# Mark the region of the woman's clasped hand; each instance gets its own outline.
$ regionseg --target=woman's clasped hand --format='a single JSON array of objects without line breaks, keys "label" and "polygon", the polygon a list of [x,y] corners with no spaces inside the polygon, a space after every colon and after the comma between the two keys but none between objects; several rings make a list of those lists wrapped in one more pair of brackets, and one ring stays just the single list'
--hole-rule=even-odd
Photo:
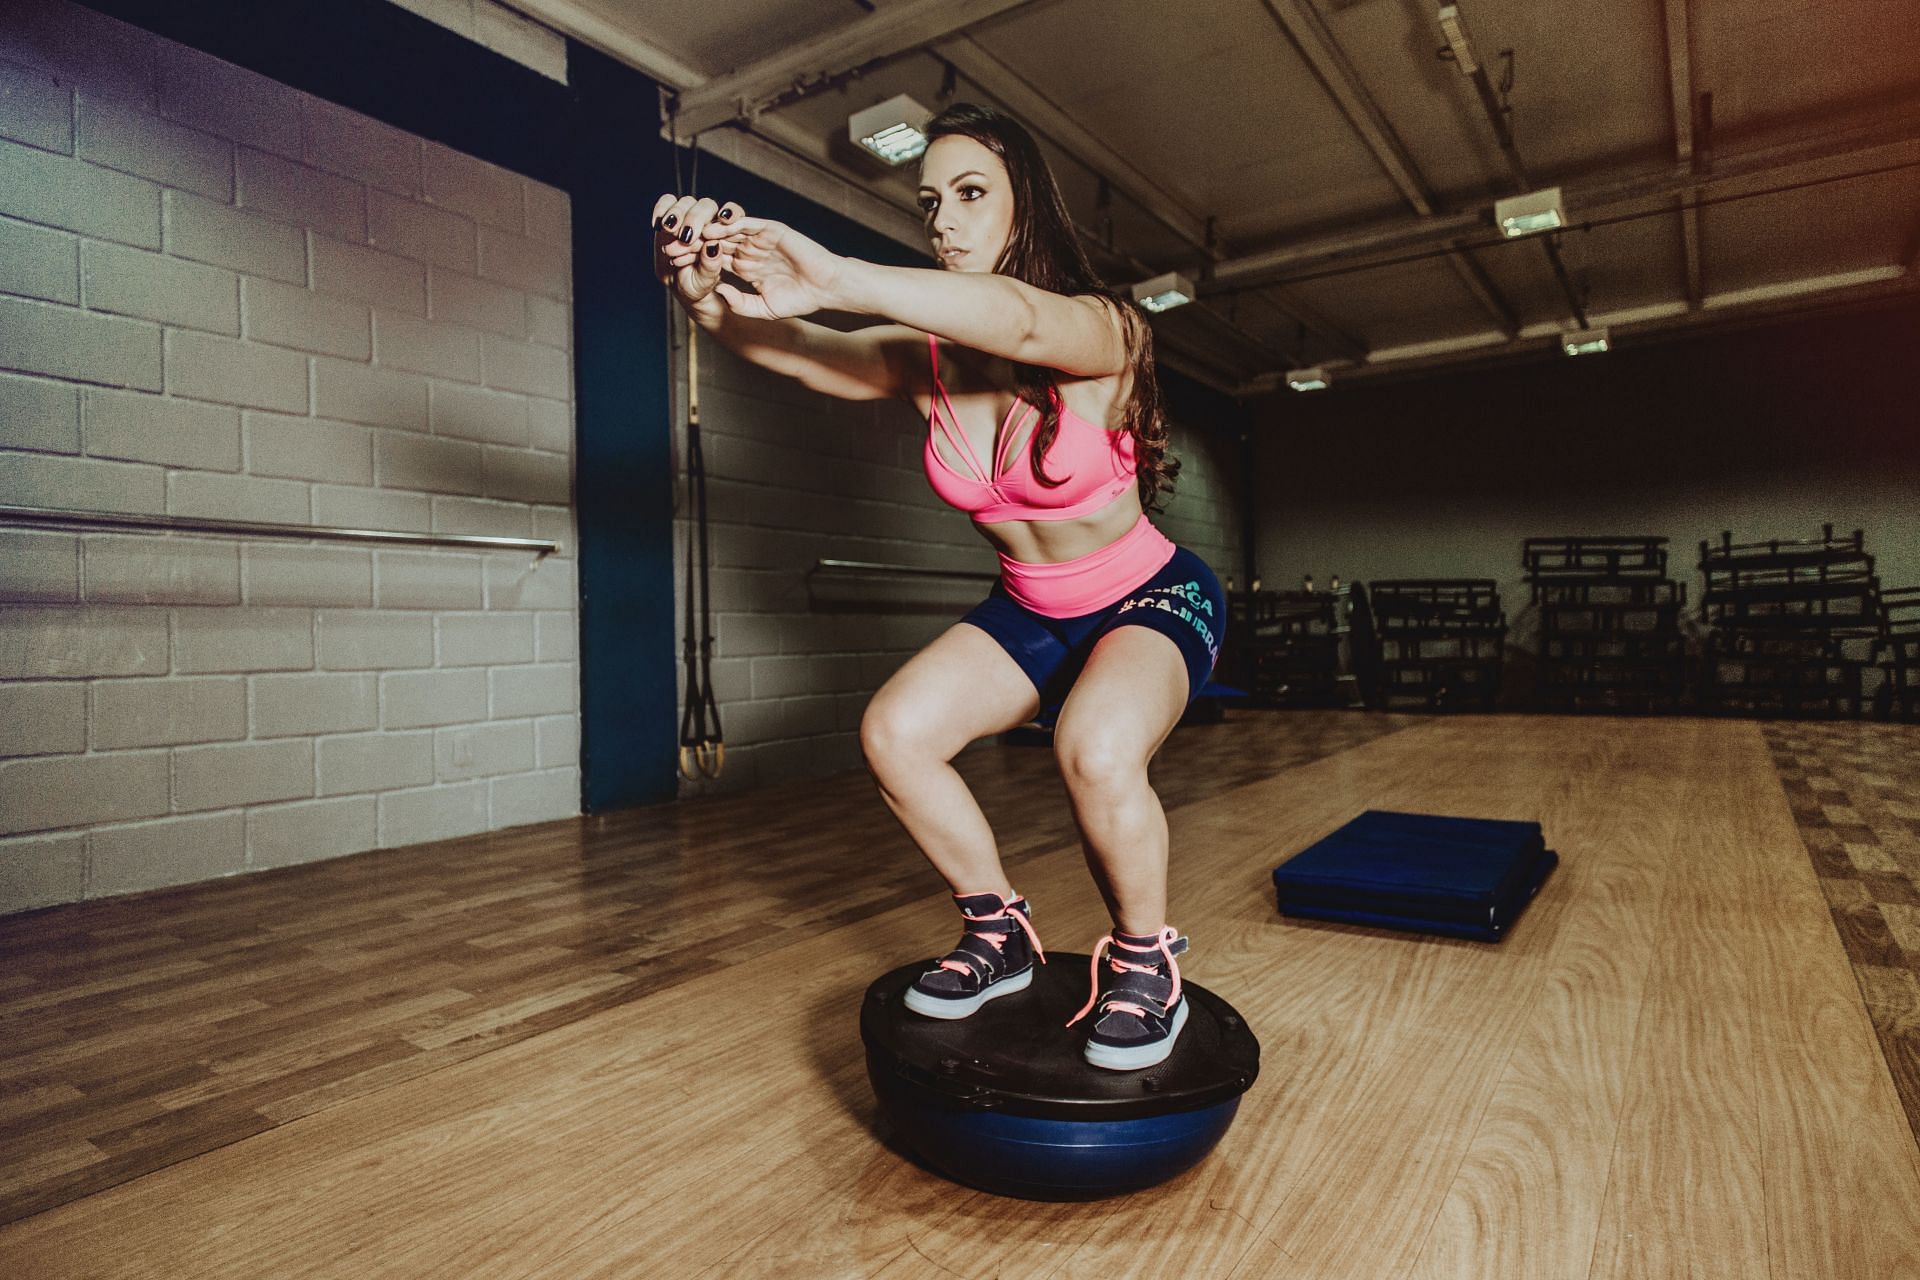
[{"label": "woman's clasped hand", "polygon": [[[847,260],[782,222],[748,217],[739,204],[663,193],[653,209],[655,275],[691,306],[715,295],[734,313],[754,318],[792,318],[834,308],[834,286]],[[727,272],[753,287],[750,293],[722,279]]]}]

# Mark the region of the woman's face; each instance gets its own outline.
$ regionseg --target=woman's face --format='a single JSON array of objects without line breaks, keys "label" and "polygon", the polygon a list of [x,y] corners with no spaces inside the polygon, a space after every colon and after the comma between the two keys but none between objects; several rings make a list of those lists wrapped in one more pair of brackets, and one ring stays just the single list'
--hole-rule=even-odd
[{"label": "woman's face", "polygon": [[1011,184],[1005,165],[989,148],[967,136],[947,135],[934,140],[923,155],[919,200],[932,250],[943,268],[957,271],[992,272],[1011,236],[1014,212]]}]

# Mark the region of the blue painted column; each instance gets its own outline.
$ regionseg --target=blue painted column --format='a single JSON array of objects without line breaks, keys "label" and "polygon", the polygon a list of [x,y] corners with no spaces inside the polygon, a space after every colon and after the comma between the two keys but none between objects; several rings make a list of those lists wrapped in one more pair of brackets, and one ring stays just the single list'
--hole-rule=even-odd
[{"label": "blue painted column", "polygon": [[583,805],[588,813],[672,800],[677,794],[676,637],[673,549],[674,469],[671,379],[664,291],[651,276],[649,212],[656,196],[673,187],[672,150],[659,136],[658,90],[651,80],[576,42],[569,42],[569,75],[576,102],[572,135],[576,432],[575,504],[578,534]]}]

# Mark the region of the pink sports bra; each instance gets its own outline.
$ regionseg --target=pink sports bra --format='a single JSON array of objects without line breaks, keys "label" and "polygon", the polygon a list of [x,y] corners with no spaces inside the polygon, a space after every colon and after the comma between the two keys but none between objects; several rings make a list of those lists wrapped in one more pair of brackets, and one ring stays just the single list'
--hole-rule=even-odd
[{"label": "pink sports bra", "polygon": [[[995,436],[996,465],[991,473],[982,467],[959,423],[938,373],[937,338],[928,335],[934,394],[923,460],[930,485],[939,498],[983,524],[1019,520],[1057,521],[1077,518],[1102,508],[1121,494],[1135,489],[1137,469],[1132,433],[1104,429],[1062,407],[1058,430],[1045,455],[1046,473],[1065,482],[1054,488],[1041,485],[1031,471],[1029,434],[1011,458],[1009,445],[1021,436],[1021,426],[1037,425],[1041,411],[1017,397]],[[938,452],[935,431],[943,433],[953,449],[971,465],[972,476],[955,470]]]}]

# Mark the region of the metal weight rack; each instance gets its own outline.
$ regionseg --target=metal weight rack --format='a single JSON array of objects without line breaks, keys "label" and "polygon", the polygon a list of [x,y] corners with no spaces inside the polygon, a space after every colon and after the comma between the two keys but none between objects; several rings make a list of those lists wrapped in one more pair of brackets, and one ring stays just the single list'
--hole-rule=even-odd
[{"label": "metal weight rack", "polygon": [[1350,585],[1328,590],[1238,592],[1229,597],[1228,638],[1233,651],[1230,669],[1257,707],[1357,707],[1362,705],[1351,640],[1355,588]]},{"label": "metal weight rack", "polygon": [[1406,579],[1373,581],[1368,586],[1378,657],[1375,666],[1377,686],[1383,705],[1398,699],[1415,699],[1436,710],[1471,701],[1484,710],[1493,710],[1499,693],[1507,622],[1494,579]]},{"label": "metal weight rack", "polygon": [[1871,664],[1882,630],[1879,585],[1860,530],[1839,538],[1827,523],[1818,539],[1733,543],[1731,532],[1723,532],[1719,545],[1700,542],[1700,569],[1706,581],[1701,604],[1703,619],[1710,627],[1700,692],[1703,705],[1712,710],[1779,714],[1786,717],[1859,716],[1862,703],[1862,671]]},{"label": "metal weight rack", "polygon": [[1920,587],[1883,590],[1880,594],[1881,628],[1873,656],[1879,663],[1882,679],[1876,698],[1876,709],[1879,714],[1905,720],[1920,720]]},{"label": "metal weight rack", "polygon": [[1540,608],[1541,630],[1536,695],[1541,705],[1562,710],[1598,709],[1648,711],[1678,709],[1687,688],[1687,655],[1679,618],[1686,601],[1686,584],[1667,578],[1667,538],[1651,536],[1531,537],[1523,541],[1523,566],[1533,602]]}]

